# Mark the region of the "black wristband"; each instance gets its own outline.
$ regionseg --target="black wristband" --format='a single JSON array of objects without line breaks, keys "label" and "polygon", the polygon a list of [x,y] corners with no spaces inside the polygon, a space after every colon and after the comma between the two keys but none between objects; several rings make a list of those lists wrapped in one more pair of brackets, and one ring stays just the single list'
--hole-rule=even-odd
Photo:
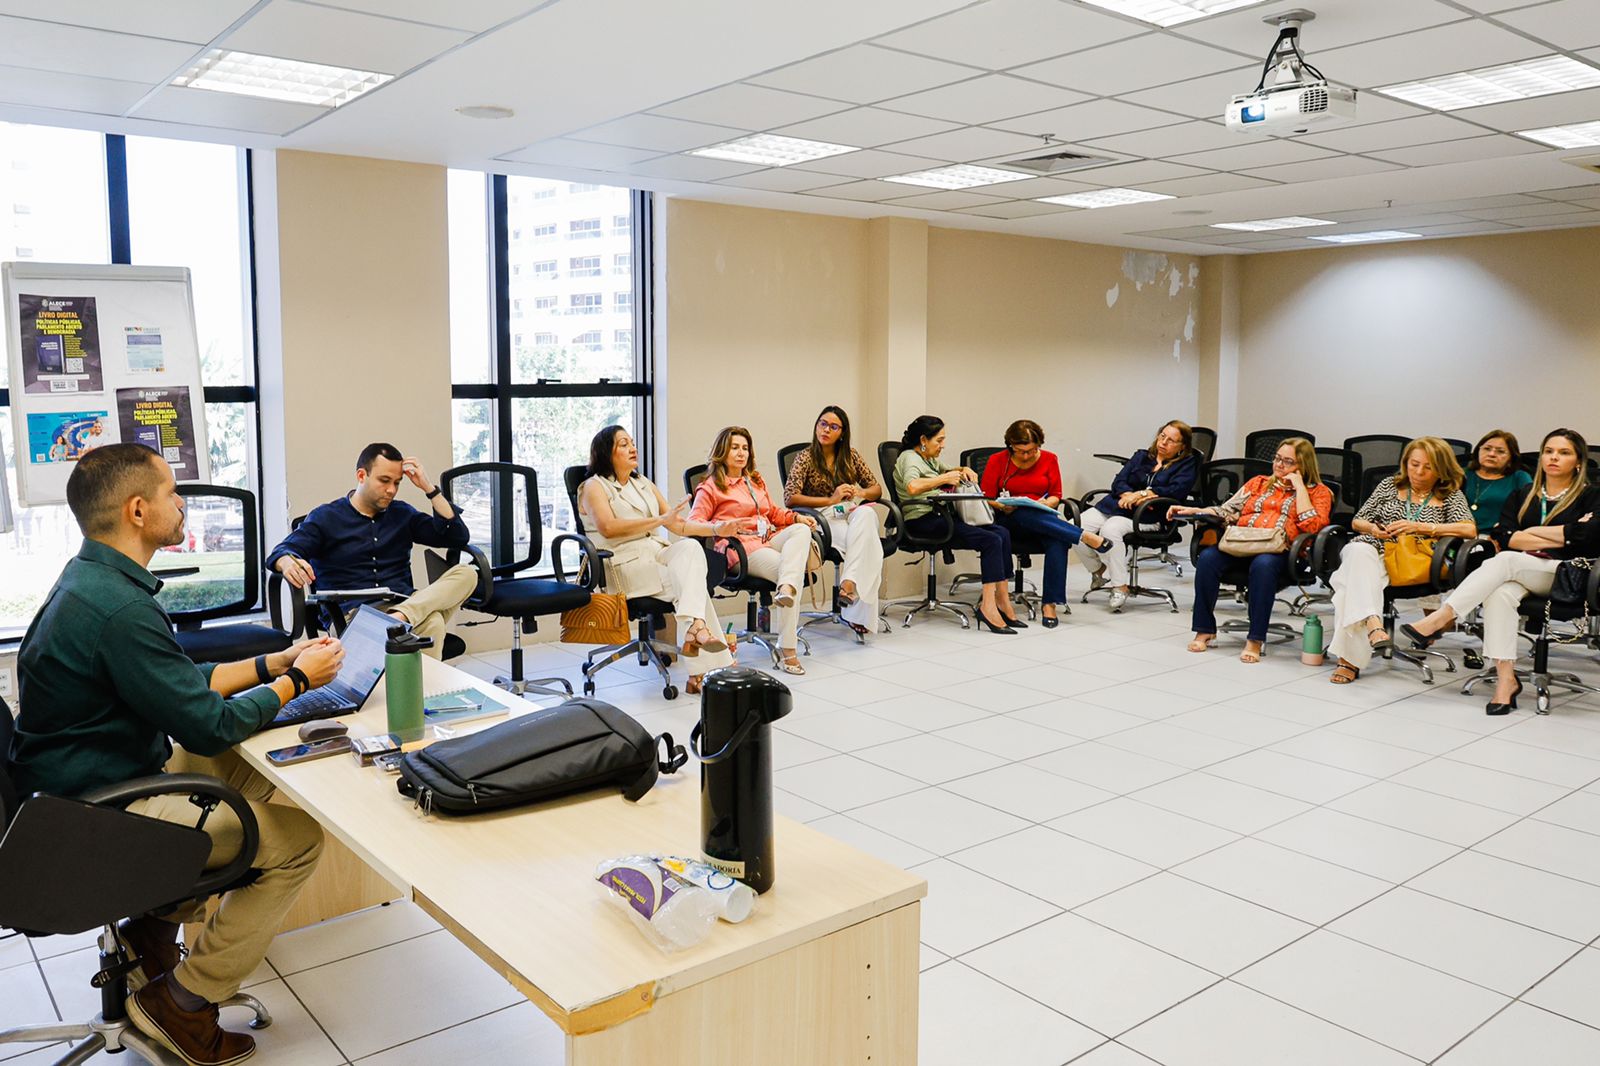
[{"label": "black wristband", "polygon": [[292,665],[286,671],[284,676],[290,679],[294,687],[294,697],[297,697],[310,689],[309,682],[305,674]]},{"label": "black wristband", "polygon": [[258,656],[254,660],[254,665],[259,684],[268,684],[273,679],[268,666],[268,655],[263,654]]},{"label": "black wristband", "polygon": [[442,491],[442,488],[436,485],[433,490],[425,494],[425,498],[431,500],[440,495]]}]

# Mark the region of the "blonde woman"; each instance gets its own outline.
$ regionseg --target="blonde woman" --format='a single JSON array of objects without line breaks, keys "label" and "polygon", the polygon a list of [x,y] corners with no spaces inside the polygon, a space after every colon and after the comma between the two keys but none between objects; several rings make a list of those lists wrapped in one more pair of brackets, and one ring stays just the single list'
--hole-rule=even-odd
[{"label": "blonde woman", "polygon": [[1390,581],[1384,558],[1385,546],[1408,534],[1432,539],[1447,536],[1473,537],[1477,531],[1462,485],[1464,475],[1450,447],[1438,437],[1424,437],[1409,442],[1403,451],[1402,470],[1393,478],[1380,483],[1349,524],[1356,536],[1342,551],[1339,567],[1332,576],[1334,629],[1329,651],[1337,657],[1337,665],[1330,679],[1333,684],[1347,684],[1357,679],[1375,652],[1392,646],[1391,636],[1382,629],[1383,591]]}]

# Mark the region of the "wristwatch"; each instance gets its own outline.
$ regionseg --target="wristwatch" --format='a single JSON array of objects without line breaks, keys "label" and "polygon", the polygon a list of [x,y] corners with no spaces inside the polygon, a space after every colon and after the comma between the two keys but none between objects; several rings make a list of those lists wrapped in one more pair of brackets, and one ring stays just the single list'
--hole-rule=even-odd
[{"label": "wristwatch", "polygon": [[442,491],[442,488],[436,485],[434,489],[425,494],[425,498],[430,500],[440,495]]}]

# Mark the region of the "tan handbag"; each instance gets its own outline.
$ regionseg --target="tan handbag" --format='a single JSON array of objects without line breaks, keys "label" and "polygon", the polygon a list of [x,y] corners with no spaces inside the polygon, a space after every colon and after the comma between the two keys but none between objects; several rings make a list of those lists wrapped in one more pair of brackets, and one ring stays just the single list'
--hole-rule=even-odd
[{"label": "tan handbag", "polygon": [[1435,541],[1412,534],[1403,534],[1393,541],[1385,542],[1383,546],[1384,560],[1391,586],[1403,587],[1427,584],[1431,578]]},{"label": "tan handbag", "polygon": [[1224,532],[1218,544],[1220,551],[1235,557],[1251,557],[1264,554],[1277,554],[1286,552],[1288,548],[1287,535],[1282,527],[1262,528],[1230,526]]},{"label": "tan handbag", "polygon": [[559,619],[561,628],[560,641],[566,643],[613,645],[627,644],[633,639],[627,608],[627,597],[620,593],[592,593],[590,604],[562,612]]}]

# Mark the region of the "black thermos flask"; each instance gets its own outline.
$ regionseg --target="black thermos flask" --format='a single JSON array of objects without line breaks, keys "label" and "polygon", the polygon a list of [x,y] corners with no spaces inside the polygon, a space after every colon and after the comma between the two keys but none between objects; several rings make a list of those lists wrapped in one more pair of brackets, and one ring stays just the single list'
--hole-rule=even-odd
[{"label": "black thermos flask", "polygon": [[705,862],[764,894],[775,882],[772,792],[771,723],[791,712],[792,696],[788,689],[767,672],[736,666],[708,672],[702,692],[701,719],[691,734],[691,747],[701,762],[702,850]]}]

